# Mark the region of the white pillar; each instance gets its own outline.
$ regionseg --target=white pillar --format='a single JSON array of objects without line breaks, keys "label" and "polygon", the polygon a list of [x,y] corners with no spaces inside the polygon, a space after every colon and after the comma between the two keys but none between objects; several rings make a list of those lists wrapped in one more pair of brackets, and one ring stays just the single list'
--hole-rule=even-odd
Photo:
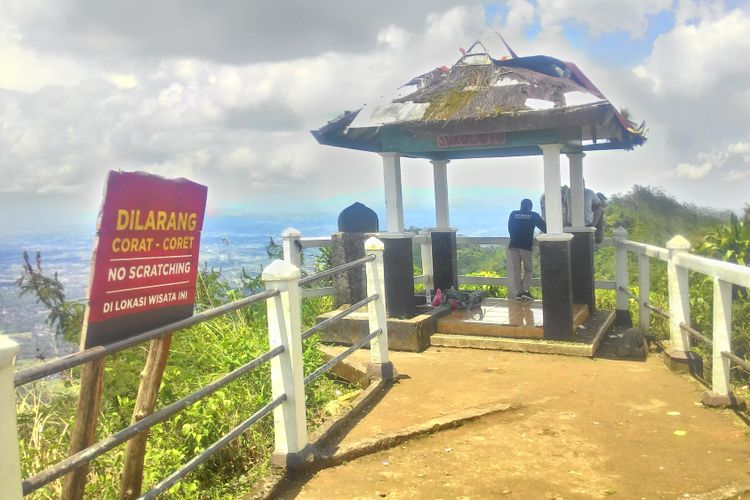
[{"label": "white pillar", "polygon": [[420,246],[423,276],[425,276],[426,280],[424,284],[425,290],[434,290],[434,273],[433,266],[432,245],[431,232],[428,230],[421,233],[425,240]]},{"label": "white pillar", "polygon": [[644,333],[648,333],[650,329],[650,309],[644,304],[647,304],[649,300],[650,286],[650,259],[647,255],[639,254],[638,257],[639,294],[639,326]]},{"label": "white pillar", "polygon": [[670,333],[671,351],[690,352],[690,341],[689,334],[680,328],[680,323],[690,324],[689,283],[688,269],[676,266],[674,256],[690,249],[690,244],[684,237],[677,235],[667,242],[666,246],[668,250],[667,270],[670,323]]},{"label": "white pillar", "polygon": [[383,159],[384,183],[387,225],[387,231],[401,233],[404,229],[403,204],[401,173],[400,156],[398,153],[389,152],[380,154]]},{"label": "white pillar", "polygon": [[732,306],[732,284],[714,277],[713,322],[713,332],[712,339],[713,343],[712,358],[712,390],[715,396],[727,396],[730,392],[730,360],[720,354],[724,351],[731,352]]},{"label": "white pillar", "polygon": [[545,215],[548,234],[563,234],[563,224],[561,190],[560,157],[561,144],[548,144],[540,146],[543,152],[544,170],[545,200]]},{"label": "white pillar", "polygon": [[572,227],[585,227],[584,202],[584,187],[583,166],[582,162],[585,155],[584,153],[568,153],[570,174],[570,190],[571,200],[570,198],[571,223]]},{"label": "white pillar", "polygon": [[6,337],[0,334],[0,437],[0,482],[3,486],[3,498],[14,500],[23,498],[22,489],[22,475],[18,441],[16,410],[16,398],[13,380],[15,358],[19,345]]},{"label": "white pillar", "polygon": [[623,311],[619,314],[627,314],[629,310],[629,296],[620,288],[629,289],[629,277],[627,263],[627,250],[621,244],[622,241],[627,239],[628,233],[624,227],[620,226],[614,230],[613,234],[615,242],[615,275],[616,297],[616,311]]},{"label": "white pillar", "polygon": [[450,160],[431,160],[433,167],[435,203],[436,224],[436,228],[441,229],[450,228],[449,215],[448,189],[447,174],[447,165]]},{"label": "white pillar", "polygon": [[284,351],[271,360],[272,395],[275,399],[286,393],[287,400],[274,409],[275,448],[271,459],[276,465],[287,466],[296,466],[304,462],[307,443],[303,357],[301,338],[301,316],[299,283],[300,269],[283,260],[276,260],[261,273],[267,290],[280,290],[280,295],[267,300],[269,346],[271,350],[280,345],[284,347]]},{"label": "white pillar", "polygon": [[301,267],[301,253],[299,244],[299,240],[303,234],[299,230],[289,227],[282,232],[283,248],[283,256],[285,261],[297,267]]},{"label": "white pillar", "polygon": [[382,241],[374,237],[370,237],[365,243],[365,255],[374,255],[375,259],[366,264],[367,292],[368,296],[378,294],[379,298],[372,302],[368,303],[369,325],[370,333],[380,328],[382,333],[370,340],[371,366],[381,366],[389,362],[388,353],[388,330],[386,314],[386,300],[384,284],[384,268],[383,259],[384,245]]}]

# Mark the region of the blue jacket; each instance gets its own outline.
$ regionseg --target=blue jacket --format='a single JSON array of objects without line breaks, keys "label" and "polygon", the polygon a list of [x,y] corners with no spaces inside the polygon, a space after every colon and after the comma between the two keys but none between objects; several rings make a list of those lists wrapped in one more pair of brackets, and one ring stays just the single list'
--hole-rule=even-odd
[{"label": "blue jacket", "polygon": [[516,210],[510,213],[508,224],[508,230],[510,237],[509,247],[527,250],[532,250],[533,240],[535,227],[540,229],[542,232],[546,232],[546,223],[537,212],[531,211],[525,212],[520,210]]}]

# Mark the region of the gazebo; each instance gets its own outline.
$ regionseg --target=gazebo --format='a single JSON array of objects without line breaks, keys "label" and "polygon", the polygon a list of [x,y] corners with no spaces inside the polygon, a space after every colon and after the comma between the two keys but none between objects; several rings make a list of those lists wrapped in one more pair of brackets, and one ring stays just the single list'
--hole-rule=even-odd
[{"label": "gazebo", "polygon": [[[616,149],[631,150],[645,141],[643,124],[638,128],[624,116],[583,73],[575,64],[546,56],[514,57],[498,60],[492,58],[478,40],[451,68],[441,67],[414,78],[405,85],[406,92],[383,105],[346,112],[312,133],[320,144],[378,153],[382,157],[385,192],[387,238],[405,237],[401,180],[401,157],[428,159],[433,164],[436,226],[431,237],[449,252],[434,256],[435,288],[457,286],[455,231],[450,225],[448,197],[447,166],[453,160],[494,157],[539,156],[543,159],[547,233],[536,237],[540,250],[545,339],[568,339],[573,333],[573,303],[582,303],[594,309],[593,229],[584,227],[584,198],[583,159],[588,151]],[[560,160],[562,153],[569,157],[572,227],[564,228],[562,206]]]}]

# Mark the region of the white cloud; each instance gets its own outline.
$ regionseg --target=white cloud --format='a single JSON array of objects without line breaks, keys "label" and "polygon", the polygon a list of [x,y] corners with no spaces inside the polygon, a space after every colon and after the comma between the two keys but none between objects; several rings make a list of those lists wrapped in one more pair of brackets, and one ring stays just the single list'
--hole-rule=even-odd
[{"label": "white cloud", "polygon": [[632,0],[628,1],[614,0],[539,0],[538,11],[542,27],[558,26],[563,20],[570,19],[586,26],[593,36],[616,32],[625,32],[636,38],[642,37],[645,33],[648,26],[648,15],[653,15],[670,8],[673,0]]},{"label": "white cloud", "polygon": [[730,182],[750,178],[750,170],[742,171],[734,170],[730,170],[723,178],[724,180]]},{"label": "white cloud", "polygon": [[750,163],[750,143],[746,142],[738,142],[729,145],[728,149],[728,153],[744,157],[743,158],[744,162]]},{"label": "white cloud", "polygon": [[654,92],[660,95],[675,94],[695,98],[708,93],[715,93],[729,100],[734,93],[747,88],[747,82],[750,77],[750,60],[747,56],[750,51],[750,14],[739,9],[727,13],[711,10],[702,17],[695,18],[698,14],[690,14],[689,19],[695,23],[677,24],[673,30],[660,36],[655,40],[653,50],[646,62],[633,69],[636,75],[650,83]]},{"label": "white cloud", "polygon": [[688,163],[682,163],[678,164],[675,170],[678,177],[683,177],[695,180],[703,178],[712,170],[713,166],[710,162],[705,162],[699,165],[696,165]]},{"label": "white cloud", "polygon": [[[473,5],[457,7],[416,2],[419,13],[394,17],[379,12],[377,18],[345,17],[340,8],[318,6],[326,11],[326,26],[346,24],[328,40],[308,40],[311,31],[304,27],[272,36],[267,26],[258,27],[276,47],[264,53],[266,45],[230,49],[231,43],[251,43],[231,26],[222,31],[218,22],[236,10],[205,14],[216,17],[206,27],[214,38],[206,48],[181,31],[188,26],[159,21],[167,7],[159,7],[142,41],[133,35],[142,18],[129,27],[111,24],[109,5],[70,17],[78,0],[62,0],[51,7],[31,2],[24,13],[10,16],[24,33],[12,42],[42,70],[45,62],[67,65],[57,80],[52,72],[39,78],[20,67],[17,87],[0,87],[0,192],[22,194],[75,192],[93,199],[96,207],[105,171],[114,168],[146,170],[172,177],[186,176],[209,185],[209,205],[289,210],[361,196],[382,201],[382,177],[378,155],[319,146],[309,133],[339,113],[388,96],[413,76],[459,59],[459,51],[479,36],[494,56],[507,53],[497,37],[486,27],[483,7]],[[587,182],[600,192],[624,192],[634,183],[656,185],[664,181],[668,190],[691,201],[706,195],[697,189],[721,180],[716,172],[725,157],[724,178],[745,171],[736,163],[749,154],[746,140],[750,133],[743,109],[750,113],[748,85],[731,79],[721,92],[706,92],[697,100],[676,92],[654,93],[652,81],[659,49],[644,64],[644,79],[636,77],[629,68],[596,65],[582,47],[571,45],[557,28],[563,19],[573,19],[595,29],[641,33],[643,20],[661,6],[661,2],[607,3],[605,8],[555,1],[543,2],[538,8],[526,0],[510,0],[505,24],[495,25],[520,55],[545,54],[575,62],[617,106],[628,106],[637,118],[646,120],[652,136],[645,146],[632,152],[593,152],[585,160]],[[475,187],[541,190],[541,160],[537,157],[455,161],[449,170],[452,193],[469,192]],[[422,160],[404,160],[404,189],[432,189],[430,164]],[[704,203],[742,205],[740,183],[724,183],[734,194],[715,194]],[[538,15],[547,15],[542,31],[533,41],[521,36],[523,28],[532,24]],[[697,26],[725,18],[713,11],[710,21],[699,9],[687,16]],[[197,6],[185,4],[187,18],[197,15]],[[82,26],[79,35],[66,31],[71,23]],[[313,29],[315,35],[328,36],[322,27]],[[604,10],[611,19],[599,22]]]}]

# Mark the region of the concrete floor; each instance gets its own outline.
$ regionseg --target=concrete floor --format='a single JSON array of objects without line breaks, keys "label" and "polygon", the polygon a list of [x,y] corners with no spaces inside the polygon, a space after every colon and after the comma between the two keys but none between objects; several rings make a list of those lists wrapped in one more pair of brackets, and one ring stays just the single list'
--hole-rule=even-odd
[{"label": "concrete floor", "polygon": [[[350,431],[341,444],[349,444],[490,402],[508,402],[516,409],[483,418],[456,429],[440,432],[316,473],[287,485],[280,498],[663,498],[679,498],[711,492],[731,484],[750,485],[750,440],[747,426],[730,411],[704,408],[699,402],[704,388],[691,378],[667,371],[658,355],[651,355],[645,362],[433,347],[422,353],[391,353],[391,358],[402,379]],[[353,355],[353,362],[367,363],[369,352],[360,350]]]}]

